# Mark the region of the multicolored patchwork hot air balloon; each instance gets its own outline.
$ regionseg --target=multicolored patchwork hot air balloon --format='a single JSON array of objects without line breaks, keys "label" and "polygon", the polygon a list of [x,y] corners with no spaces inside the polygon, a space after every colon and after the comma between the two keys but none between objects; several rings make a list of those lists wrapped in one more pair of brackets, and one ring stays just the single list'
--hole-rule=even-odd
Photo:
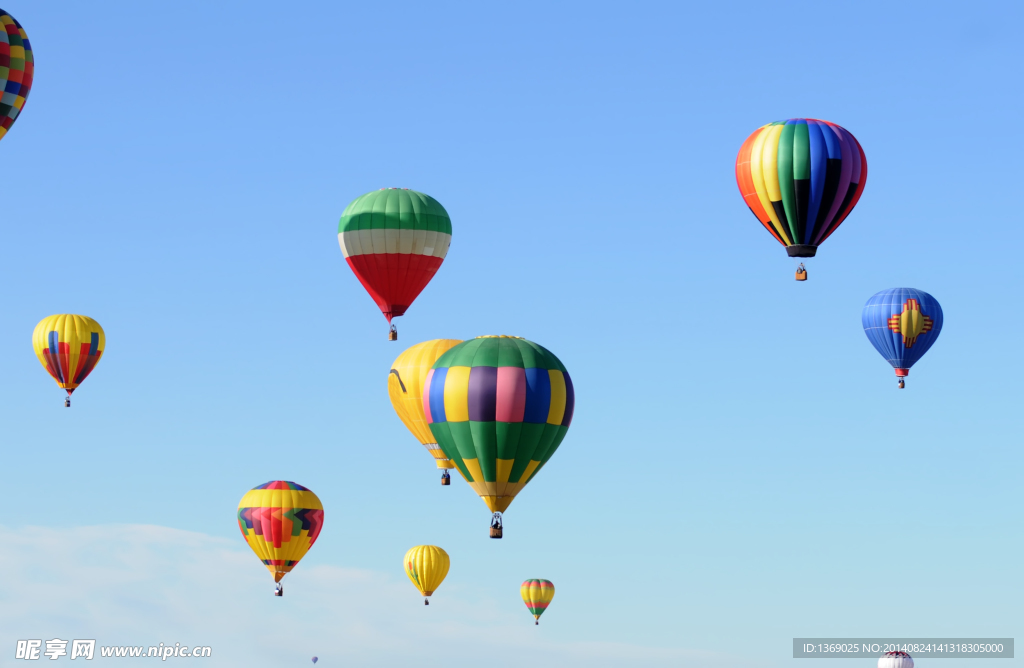
[{"label": "multicolored patchwork hot air balloon", "polygon": [[493,513],[491,536],[498,539],[502,536],[501,516],[515,497],[546,463],[561,443],[571,423],[575,402],[573,385],[565,367],[555,355],[536,343],[518,337],[484,336],[459,344],[440,357],[427,376],[423,393],[425,418],[439,446]]},{"label": "multicolored patchwork hot air balloon", "polygon": [[[843,127],[827,121],[800,118],[766,124],[752,133],[743,144],[736,159],[736,179],[742,196],[752,212],[773,237],[785,246],[790,257],[813,258],[819,245],[832,234],[851,212],[861,197],[867,178],[866,156],[856,138]],[[806,280],[806,274],[801,263],[797,279]]]},{"label": "multicolored patchwork hot air balloon", "polygon": [[4,137],[18,117],[24,106],[32,85],[34,74],[34,62],[33,53],[26,32],[15,18],[0,8],[0,22],[4,30],[0,33],[0,82],[3,86],[3,92],[0,96],[0,140]]},{"label": "multicolored patchwork hot air balloon", "polygon": [[438,358],[461,341],[452,339],[437,339],[416,344],[403,352],[394,362],[389,372],[388,389],[389,396],[394,409],[403,423],[436,460],[436,466],[442,470],[442,485],[450,485],[450,477],[446,470],[455,467],[437,444],[424,415],[423,392],[424,383],[431,368]]},{"label": "multicolored patchwork hot air balloon", "polygon": [[450,559],[447,553],[440,547],[429,545],[422,545],[411,548],[405,555],[403,562],[405,571],[410,580],[424,597],[424,605],[429,605],[429,598],[445,579],[450,567]]},{"label": "multicolored patchwork hot air balloon", "polygon": [[909,369],[926,353],[936,340],[942,328],[943,314],[939,303],[928,293],[910,288],[894,288],[879,292],[868,300],[862,312],[862,322],[865,333],[874,347],[894,368],[901,390],[905,385],[904,379],[909,373]]},{"label": "multicolored patchwork hot air balloon", "polygon": [[106,348],[104,331],[97,321],[87,316],[68,314],[57,314],[42,319],[34,329],[32,340],[34,350],[40,362],[61,388],[66,390],[65,406],[69,408],[71,395],[92,371],[98,363]]},{"label": "multicolored patchwork hot air balloon", "polygon": [[541,579],[528,579],[522,583],[520,591],[522,599],[531,613],[535,618],[535,625],[539,625],[539,618],[547,608],[553,599],[555,592],[555,587],[550,581]]},{"label": "multicolored patchwork hot air balloon", "polygon": [[239,503],[237,515],[240,530],[247,543],[274,577],[277,587],[274,595],[283,596],[281,581],[298,563],[317,540],[324,523],[324,510],[319,498],[310,490],[293,482],[278,480],[259,485],[247,492]]},{"label": "multicolored patchwork hot air balloon", "polygon": [[343,212],[338,229],[339,244],[349,266],[391,324],[389,340],[397,340],[397,331],[391,321],[404,313],[437,272],[449,249],[452,232],[451,221],[444,207],[429,195],[407,189],[388,188],[366,194],[350,203]]}]

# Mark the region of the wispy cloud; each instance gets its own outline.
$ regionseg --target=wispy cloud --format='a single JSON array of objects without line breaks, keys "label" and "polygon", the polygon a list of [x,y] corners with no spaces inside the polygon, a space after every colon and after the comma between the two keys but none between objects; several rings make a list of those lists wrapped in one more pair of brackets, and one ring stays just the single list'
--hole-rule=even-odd
[{"label": "wispy cloud", "polygon": [[322,666],[340,665],[381,666],[469,666],[483,662],[490,666],[722,666],[741,665],[735,657],[663,647],[647,647],[605,642],[564,642],[552,639],[553,632],[512,617],[486,601],[469,601],[456,590],[436,594],[429,609],[420,605],[410,585],[395,574],[322,565],[297,569],[286,581],[286,596],[272,597],[272,579],[243,547],[222,538],[156,526],[108,525],[65,529],[31,527],[14,530],[0,527],[0,561],[9,577],[0,597],[0,656],[13,651],[17,638],[96,638],[99,645],[153,645],[157,644],[212,645],[214,654],[209,666],[303,666],[316,654]]}]

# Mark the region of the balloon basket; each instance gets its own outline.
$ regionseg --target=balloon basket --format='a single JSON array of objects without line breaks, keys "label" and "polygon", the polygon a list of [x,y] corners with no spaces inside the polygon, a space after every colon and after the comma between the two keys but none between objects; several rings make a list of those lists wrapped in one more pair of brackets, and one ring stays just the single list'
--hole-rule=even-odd
[{"label": "balloon basket", "polygon": [[535,625],[539,626],[539,621],[535,621]]},{"label": "balloon basket", "polygon": [[502,539],[502,527],[491,527],[489,530],[489,537],[492,539]]},{"label": "balloon basket", "polygon": [[66,398],[64,404],[65,407],[70,407],[71,404],[70,399],[71,398]]},{"label": "balloon basket", "polygon": [[424,604],[425,606],[429,605],[429,599],[424,598]]},{"label": "balloon basket", "polygon": [[388,341],[398,341],[398,336],[397,329],[395,325],[391,325],[388,335]]},{"label": "balloon basket", "polygon": [[450,476],[442,476],[441,481],[441,485],[444,486],[449,486],[450,484]]},{"label": "balloon basket", "polygon": [[806,270],[804,270],[795,272],[795,281],[807,281],[807,274]]},{"label": "balloon basket", "polygon": [[905,387],[905,382],[901,377],[898,382],[898,388],[900,389],[904,389]]}]

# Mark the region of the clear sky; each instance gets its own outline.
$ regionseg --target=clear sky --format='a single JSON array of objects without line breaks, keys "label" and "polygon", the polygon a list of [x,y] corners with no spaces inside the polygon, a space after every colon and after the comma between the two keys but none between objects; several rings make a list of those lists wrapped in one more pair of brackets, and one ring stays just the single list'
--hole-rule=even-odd
[{"label": "clear sky", "polygon": [[[790,658],[793,636],[1024,636],[1021,493],[1022,178],[1022,7],[1016,3],[545,3],[131,2],[49,3],[9,0],[3,6],[25,26],[35,51],[38,74],[24,113],[1,144],[4,203],[0,224],[0,437],[8,502],[0,527],[0,657],[20,638],[96,638],[100,644],[210,644],[219,666],[361,665],[801,666],[835,664]],[[577,400],[574,422],[558,452],[509,509],[503,541],[487,539],[488,510],[459,477],[441,489],[432,461],[394,415],[385,391],[390,363],[405,347],[424,339],[499,334],[522,335],[554,351],[573,375]],[[828,118],[852,131],[869,157],[869,180],[858,208],[809,263],[810,281],[795,283],[793,262],[752,216],[737,191],[732,166],[741,143],[758,125],[791,117]],[[401,340],[388,343],[385,321],[345,264],[335,236],[340,212],[356,196],[384,186],[408,187],[434,195],[452,215],[453,245],[438,275],[398,324]],[[283,477],[314,489],[326,507],[325,531],[276,600],[270,577],[239,536],[234,508],[252,486]],[[860,309],[871,294],[897,285],[925,289],[944,305],[945,328],[903,389],[861,332]],[[109,350],[68,409],[29,345],[35,322],[61,311],[91,315],[105,327]],[[405,549],[425,542],[446,548],[453,569],[427,609],[400,569]],[[518,583],[533,576],[553,580],[558,595],[537,629],[519,598]]]}]

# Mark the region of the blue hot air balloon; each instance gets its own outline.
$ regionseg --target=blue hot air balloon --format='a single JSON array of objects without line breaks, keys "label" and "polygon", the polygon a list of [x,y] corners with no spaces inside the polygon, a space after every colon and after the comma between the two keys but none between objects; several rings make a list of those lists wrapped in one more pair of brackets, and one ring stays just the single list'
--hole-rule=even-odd
[{"label": "blue hot air balloon", "polygon": [[317,656],[313,656],[312,659],[312,663],[315,664],[317,663],[318,659],[318,657]]},{"label": "blue hot air balloon", "polygon": [[870,298],[865,305],[862,314],[862,323],[868,339],[876,349],[895,369],[900,388],[904,387],[904,378],[908,375],[910,367],[924,355],[937,339],[943,325],[943,314],[939,303],[928,293],[911,288],[894,288],[879,292]]}]

